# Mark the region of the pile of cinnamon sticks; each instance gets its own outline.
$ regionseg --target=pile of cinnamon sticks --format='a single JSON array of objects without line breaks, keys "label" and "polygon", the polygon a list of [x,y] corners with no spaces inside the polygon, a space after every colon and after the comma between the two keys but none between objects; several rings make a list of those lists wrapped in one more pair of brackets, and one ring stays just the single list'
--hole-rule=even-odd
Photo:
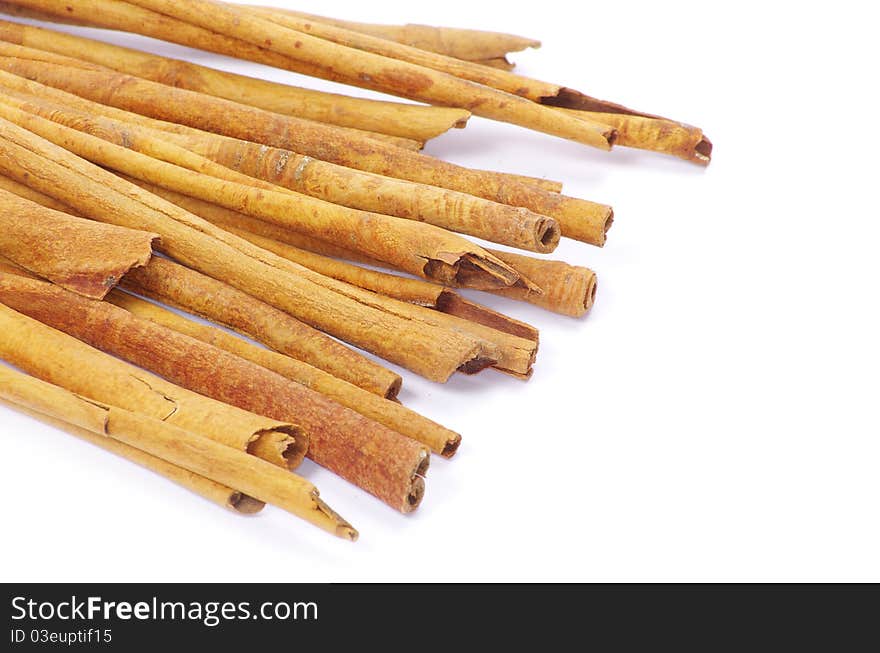
[{"label": "pile of cinnamon sticks", "polygon": [[[453,457],[461,436],[397,402],[402,377],[356,351],[362,349],[436,382],[490,368],[529,379],[538,349],[538,329],[464,298],[454,289],[469,288],[522,300],[566,316],[583,316],[595,301],[596,275],[589,269],[545,258],[564,236],[602,247],[614,214],[608,205],[562,195],[559,182],[463,167],[420,153],[425,141],[466,124],[471,112],[608,150],[614,144],[645,148],[707,165],[712,146],[699,129],[514,74],[507,53],[538,45],[537,41],[497,33],[422,26],[380,26],[204,0],[20,0],[0,2],[0,10],[15,16],[130,31],[408,98],[425,104],[367,100],[266,82],[24,23],[0,19],[0,358],[23,371],[0,366],[0,398],[62,424],[70,431],[240,512],[254,512],[270,502],[347,539],[357,532],[321,500],[313,484],[291,472],[306,456],[405,514],[422,501],[430,454]],[[470,236],[531,253],[480,247]]]}]

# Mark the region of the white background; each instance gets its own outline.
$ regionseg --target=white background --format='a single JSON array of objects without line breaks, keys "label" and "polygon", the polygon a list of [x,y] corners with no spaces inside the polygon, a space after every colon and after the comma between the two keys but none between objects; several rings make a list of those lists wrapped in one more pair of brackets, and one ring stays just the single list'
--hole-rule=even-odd
[{"label": "white background", "polygon": [[[225,512],[140,468],[0,407],[0,476],[4,498],[0,575],[3,580],[184,581],[570,581],[880,580],[878,372],[878,227],[877,47],[872,18],[849,3],[736,3],[737,9],[701,2],[390,2],[332,1],[297,7],[353,19],[457,25],[518,33],[543,39],[542,49],[514,55],[520,72],[702,126],[717,147],[709,169],[658,155],[622,149],[609,154],[479,118],[430,144],[427,152],[467,165],[563,179],[567,193],[613,204],[617,218],[604,250],[564,241],[557,256],[596,269],[600,282],[597,306],[579,321],[476,293],[470,296],[541,327],[541,349],[533,380],[524,384],[491,371],[438,386],[405,372],[404,403],[463,433],[464,442],[455,460],[433,460],[425,502],[413,516],[402,516],[308,462],[301,470],[362,533],[356,545],[335,539],[274,508],[250,519]],[[318,89],[333,85],[135,37],[92,32],[117,42]]]}]

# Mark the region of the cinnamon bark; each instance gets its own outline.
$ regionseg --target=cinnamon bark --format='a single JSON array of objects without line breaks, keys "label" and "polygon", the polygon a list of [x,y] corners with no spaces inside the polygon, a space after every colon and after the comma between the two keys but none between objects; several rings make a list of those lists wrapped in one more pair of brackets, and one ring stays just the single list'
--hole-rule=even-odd
[{"label": "cinnamon bark", "polygon": [[[72,337],[43,324],[0,303],[0,358],[41,379],[61,386],[82,396],[151,417],[199,434],[225,445],[249,453],[285,468],[295,468],[302,460],[308,445],[308,436],[299,427],[257,415],[194,393],[101,352]],[[8,279],[18,281],[26,278],[3,272],[0,276],[5,283]]]},{"label": "cinnamon bark", "polygon": [[[472,373],[495,363],[483,343],[469,336],[403,317],[395,312],[319,283],[324,278],[255,246],[159,198],[10,122],[0,119],[0,172],[55,198],[62,199],[91,219],[159,233],[161,251],[208,275],[225,280],[232,285],[294,315],[309,324],[434,380],[445,381],[459,368]],[[388,339],[387,333],[396,333],[396,339]]]},{"label": "cinnamon bark", "polygon": [[108,301],[142,318],[209,344],[239,356],[307,387],[358,413],[399,433],[424,444],[436,453],[448,457],[454,455],[460,443],[460,436],[396,402],[375,395],[300,361],[249,343],[218,328],[201,324],[183,317],[158,305],[126,293],[115,290],[108,295]]},{"label": "cinnamon bark", "polygon": [[[87,61],[121,72],[168,85],[209,94],[274,112],[326,123],[404,138],[423,143],[453,128],[464,128],[470,115],[467,110],[450,107],[435,107],[365,99],[307,89],[226,72],[184,61],[165,57],[43,28],[0,20],[0,39],[6,41]],[[9,9],[0,2],[0,10]]]},{"label": "cinnamon bark", "polygon": [[[553,218],[558,222],[563,235],[601,246],[613,219],[613,212],[610,206],[558,194],[515,176],[466,168],[421,154],[382,145],[362,145],[354,141],[343,147],[327,141],[314,142],[307,139],[308,133],[290,133],[288,138],[277,138],[266,144],[293,151],[316,159],[383,175],[455,190],[501,203],[528,208],[535,213]],[[224,120],[224,110],[218,113],[203,106],[193,113],[186,108],[209,96],[168,98],[161,84],[149,93],[131,90],[140,83],[130,80],[125,82],[83,78],[96,72],[18,59],[0,59],[0,79],[5,86],[36,94],[47,93],[21,76],[35,79],[42,84],[66,90],[94,101],[172,122],[154,126],[166,131],[187,132],[171,123],[176,122],[244,140],[259,141],[259,135],[255,135],[239,122]],[[148,86],[152,82],[139,80]],[[53,93],[53,100],[61,97]]]},{"label": "cinnamon bark", "polygon": [[76,426],[115,440],[216,482],[234,486],[263,501],[270,502],[340,537],[354,541],[358,534],[351,526],[320,499],[317,489],[308,481],[263,461],[199,435],[161,421],[109,405],[85,399],[57,386],[12,370],[0,369],[0,396],[52,417],[72,422]]},{"label": "cinnamon bark", "polygon": [[102,224],[76,217],[45,207],[4,190],[0,190],[0,253],[25,268],[42,276],[67,289],[95,299],[101,299],[130,268],[145,265],[152,255],[152,242],[158,238],[155,234]]},{"label": "cinnamon bark", "polygon": [[[260,182],[164,141],[139,136],[136,128],[101,117],[94,118],[19,101],[9,96],[0,96],[0,115],[33,132],[93,162],[172,190],[204,199],[331,241],[345,239],[353,248],[363,248],[367,255],[393,264],[420,276],[474,288],[490,288],[517,285],[528,287],[528,282],[513,270],[465,239],[431,225],[350,209]],[[52,120],[42,118],[38,113],[46,113]]]},{"label": "cinnamon bark", "polygon": [[133,314],[108,302],[95,302],[45,282],[8,274],[0,274],[0,302],[31,317],[71,335],[90,345],[157,374],[190,390],[257,414],[299,425],[309,436],[308,457],[379,498],[398,511],[408,512],[416,508],[424,495],[424,474],[428,467],[428,451],[422,445],[355,412],[302,385],[238,356]]}]

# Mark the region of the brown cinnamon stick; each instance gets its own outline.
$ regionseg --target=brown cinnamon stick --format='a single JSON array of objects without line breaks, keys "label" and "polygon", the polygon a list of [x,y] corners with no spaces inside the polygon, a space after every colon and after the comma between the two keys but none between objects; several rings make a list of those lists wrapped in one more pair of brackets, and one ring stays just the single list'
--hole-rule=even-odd
[{"label": "brown cinnamon stick", "polygon": [[150,259],[155,234],[97,223],[50,209],[0,189],[0,253],[20,265],[68,289],[92,298],[101,299],[131,267],[143,266]]},{"label": "brown cinnamon stick", "polygon": [[265,368],[211,345],[137,316],[108,302],[95,302],[48,283],[19,276],[0,273],[0,302],[29,316],[193,391],[257,414],[298,424],[309,435],[308,456],[318,463],[373,494],[397,510],[408,512],[416,508],[424,495],[424,474],[428,467],[428,451],[420,444],[330,400],[326,397]]},{"label": "brown cinnamon stick", "polygon": [[451,457],[457,450],[461,439],[459,435],[447,429],[398,403],[375,395],[309,365],[278,353],[253,345],[218,328],[196,323],[158,305],[126,293],[115,290],[108,295],[109,301],[141,318],[146,319],[239,356],[307,387],[360,414],[393,430],[428,446],[432,451],[445,457]]},{"label": "brown cinnamon stick", "polygon": [[0,406],[6,406],[54,428],[65,432],[139,465],[179,485],[213,503],[244,515],[255,514],[264,508],[264,503],[239,491],[211,480],[119,441],[47,415],[28,408],[20,403],[15,403],[0,398]]},{"label": "brown cinnamon stick", "polygon": [[84,399],[58,386],[4,368],[0,370],[0,396],[53,417],[72,421],[76,426],[115,440],[217,482],[237,487],[261,500],[272,503],[340,537],[354,541],[358,533],[322,501],[316,488],[306,480],[258,459],[204,437],[159,420],[130,412],[120,408]]},{"label": "brown cinnamon stick", "polygon": [[[276,188],[235,172],[169,143],[139,136],[135,129],[102,117],[93,118],[52,109],[45,110],[51,121],[29,111],[43,112],[38,105],[19,101],[9,96],[0,96],[0,115],[96,163],[178,192],[218,202],[227,207],[278,223],[326,240],[345,238],[352,247],[362,247],[367,255],[391,263],[417,275],[474,288],[506,287],[516,284],[528,287],[528,282],[513,270],[468,241],[431,225],[346,208],[283,189]],[[141,150],[146,154],[117,145],[113,141]],[[192,169],[209,171],[212,177]]]},{"label": "brown cinnamon stick", "polygon": [[[559,194],[518,178],[498,173],[465,168],[427,156],[397,148],[351,142],[344,146],[328,141],[312,141],[306,132],[291,132],[285,137],[267,135],[263,129],[251,130],[248,123],[223,118],[231,109],[204,106],[217,98],[195,94],[176,98],[167,96],[175,91],[154,83],[155,88],[143,89],[142,85],[153,84],[145,80],[128,79],[124,81],[96,78],[101,73],[27,60],[0,58],[0,73],[12,71],[13,75],[0,75],[3,85],[36,94],[41,94],[39,87],[21,77],[33,78],[46,85],[67,90],[102,104],[107,103],[116,107],[246,140],[257,141],[325,161],[383,175],[456,190],[504,204],[525,207],[538,214],[554,218],[561,228],[563,235],[601,246],[613,219],[612,207]],[[186,131],[166,123],[158,128],[179,132]]]},{"label": "brown cinnamon stick", "polygon": [[[226,280],[230,284],[298,317],[307,323],[437,381],[445,381],[456,370],[478,371],[497,362],[482,342],[468,336],[403,317],[395,312],[321,284],[322,277],[257,247],[145,191],[45,140],[0,118],[0,172],[51,196],[71,204],[76,210],[93,219],[159,233],[163,252],[206,274]],[[387,338],[388,332],[397,334],[394,340]]]},{"label": "brown cinnamon stick", "polygon": [[[41,379],[61,386],[82,396],[155,418],[205,436],[227,446],[250,453],[284,468],[295,468],[302,460],[308,445],[308,436],[296,426],[272,420],[208,398],[172,384],[154,375],[105,354],[71,337],[22,314],[0,302],[0,358]],[[3,272],[3,280],[25,278]]]},{"label": "brown cinnamon stick", "polygon": [[[275,112],[326,123],[423,142],[435,137],[454,127],[464,128],[470,114],[467,110],[450,107],[435,107],[365,99],[301,88],[231,73],[180,60],[168,58],[48,29],[0,20],[0,39],[6,41],[87,61],[121,72],[168,85],[209,94]],[[10,9],[1,2],[0,10]]]}]

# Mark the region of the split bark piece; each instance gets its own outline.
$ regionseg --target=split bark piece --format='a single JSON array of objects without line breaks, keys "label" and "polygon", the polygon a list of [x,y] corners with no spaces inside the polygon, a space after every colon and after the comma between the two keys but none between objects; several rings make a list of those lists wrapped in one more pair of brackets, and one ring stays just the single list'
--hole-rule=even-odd
[{"label": "split bark piece", "polygon": [[[529,78],[503,70],[430,52],[334,25],[313,17],[305,18],[286,12],[262,8],[251,8],[250,12],[298,32],[314,35],[334,43],[421,66],[524,97],[538,103],[567,108],[576,112],[566,112],[574,117],[580,117],[592,123],[600,121],[593,111],[653,119],[661,118],[588,96],[572,89]],[[604,123],[614,127],[618,121],[630,130],[629,141],[639,143],[638,147],[680,155],[677,151],[668,152],[670,144],[660,125],[648,123],[606,119]],[[686,159],[705,165],[709,163],[712,146],[699,129],[682,125],[687,131],[687,140],[694,139],[694,152],[698,155]],[[163,4],[165,0],[132,0],[141,5]],[[667,128],[680,123],[663,118]],[[241,13],[249,13],[243,7]]]},{"label": "split bark piece", "polygon": [[[314,20],[428,51],[461,59],[473,61],[496,58],[504,58],[507,54],[541,46],[541,41],[520,36],[483,30],[431,26],[416,24],[388,25],[350,21],[320,16],[278,7],[259,7],[264,10],[290,15],[308,20]],[[243,9],[253,9],[252,5],[237,5]]]},{"label": "split bark piece", "polygon": [[535,281],[536,285],[541,287],[543,292],[538,296],[533,293],[502,290],[493,293],[525,301],[554,312],[573,317],[580,317],[589,311],[595,300],[597,284],[595,272],[585,267],[571,265],[563,261],[542,259],[496,250],[494,254],[514,266]]},{"label": "split bark piece", "polygon": [[[250,453],[284,468],[295,468],[302,460],[308,445],[308,436],[295,426],[266,418],[208,398],[172,384],[160,378],[101,352],[76,339],[11,309],[4,302],[0,307],[0,331],[4,334],[0,342],[0,357],[32,375],[86,397],[158,419],[205,436],[227,446]],[[2,281],[26,279],[17,275],[2,273]]]},{"label": "split bark piece", "polygon": [[337,536],[354,541],[358,532],[321,500],[316,487],[304,479],[263,461],[199,435],[159,420],[109,405],[85,399],[63,388],[6,368],[0,368],[0,396],[13,402],[138,449],[198,475],[243,491],[261,501],[273,504]]},{"label": "split bark piece", "polygon": [[301,384],[366,417],[427,446],[434,452],[448,458],[454,455],[460,443],[460,435],[395,402],[375,395],[300,361],[251,344],[220,329],[195,322],[153,303],[123,292],[116,290],[107,295],[109,301],[137,316],[234,354]]},{"label": "split bark piece", "polygon": [[[542,289],[542,293],[494,291],[490,292],[527,302],[554,312],[575,317],[583,315],[592,307],[596,289],[596,274],[588,268],[570,265],[562,261],[543,259],[497,250],[489,250],[496,256],[505,260],[514,267],[522,267],[524,274],[534,275],[533,283]],[[363,256],[332,243],[312,238],[207,203],[187,204],[187,198],[174,197],[169,195],[168,199],[204,217],[208,220],[265,248],[278,252],[284,251],[284,245],[329,257],[380,267],[388,267],[384,263]],[[529,339],[528,332],[511,331],[499,325],[493,325],[491,321],[477,320],[489,325]],[[476,319],[468,315],[467,311],[457,312],[437,307],[469,319]]]},{"label": "split bark piece", "polygon": [[129,269],[146,264],[152,253],[152,244],[158,235],[105,224],[71,216],[45,207],[0,189],[0,253],[22,266],[70,290],[95,299],[102,299]]},{"label": "split bark piece", "polygon": [[611,125],[618,131],[618,145],[648,150],[672,155],[682,159],[707,166],[711,161],[712,145],[699,128],[670,120],[623,113],[603,113],[564,109],[560,109],[574,116],[586,116],[589,120],[601,122]]},{"label": "split bark piece", "polygon": [[[489,365],[524,380],[530,377],[538,346],[537,332],[534,328],[459,298],[451,292],[444,295],[442,286],[433,286],[433,290],[393,275],[385,275],[384,280],[357,270],[341,272],[338,266],[327,265],[324,270],[332,274],[315,274],[320,283],[366,304],[377,307],[405,318],[474,337],[480,349],[473,366],[463,366],[461,371],[471,373]],[[273,252],[295,262],[298,256],[275,243],[256,240],[256,244],[270,245]],[[163,263],[157,259],[154,263],[126,278],[136,281]],[[183,200],[181,204],[199,216],[199,205]],[[164,197],[172,201],[180,201],[180,197],[155,189]],[[336,276],[345,278],[353,283],[334,281]],[[373,283],[372,292],[365,292],[360,284],[368,287]],[[377,294],[382,287],[388,294]],[[242,237],[254,239],[245,232]],[[163,296],[157,294],[156,299],[165,300]],[[426,309],[430,305],[438,311]],[[133,290],[140,292],[136,285]]]},{"label": "split bark piece", "polygon": [[[138,293],[160,298],[165,302],[229,327],[280,352],[383,398],[394,399],[400,390],[402,379],[396,374],[282,311],[228,285],[165,259],[155,258],[136,275],[133,270],[121,280],[124,286],[136,289]],[[75,211],[61,202],[0,175],[0,188],[36,203],[69,213]],[[432,284],[425,284],[433,288],[439,288]]]},{"label": "split bark piece", "polygon": [[[295,316],[313,326],[410,369],[430,379],[443,382],[459,368],[473,373],[495,363],[484,344],[471,337],[400,316],[396,313],[322,284],[323,277],[263,250],[96,166],[34,134],[0,118],[0,172],[51,196],[71,204],[76,210],[93,219],[159,233],[161,251],[210,276],[226,280],[231,285]],[[395,332],[394,340],[386,337]]]},{"label": "split bark piece", "polygon": [[463,109],[417,105],[357,98],[281,84],[226,72],[180,60],[168,58],[48,29],[0,20],[0,40],[83,60],[121,72],[168,85],[200,92],[271,111],[316,121],[424,142],[454,128],[464,128],[471,113]]},{"label": "split bark piece", "polygon": [[[131,78],[124,81],[100,78],[100,72],[17,59],[0,59],[0,69],[14,74],[1,76],[3,85],[36,94],[41,94],[40,87],[22,78],[36,79],[40,84],[65,90],[99,103],[241,139],[254,141],[289,150],[324,161],[383,175],[455,190],[501,203],[528,208],[535,213],[556,219],[563,235],[601,246],[613,219],[613,211],[609,206],[562,195],[521,179],[503,174],[466,168],[421,154],[382,145],[365,145],[355,142],[339,147],[334,142],[309,140],[308,133],[290,132],[283,138],[266,134],[265,130],[251,129],[252,123],[229,121],[229,107],[208,108],[212,101],[223,102],[217,98],[166,87],[148,81]],[[158,127],[163,130],[182,131],[167,123]],[[170,99],[169,94],[178,91],[189,95]],[[151,85],[157,88],[144,89],[141,85]]]},{"label": "split bark piece", "polygon": [[[220,203],[225,206],[328,240],[346,239],[353,247],[363,247],[368,255],[391,263],[417,275],[474,288],[488,288],[527,284],[516,272],[465,239],[433,226],[408,220],[354,210],[266,184],[226,168],[170,143],[138,136],[136,128],[101,117],[92,119],[80,114],[51,109],[44,111],[36,104],[17,101],[14,97],[0,95],[0,115],[33,132],[93,162],[175,191]],[[52,119],[42,118],[38,113],[47,113]],[[207,170],[212,176],[191,169]]]},{"label": "split bark piece", "polygon": [[[6,401],[0,397],[0,405],[16,410],[36,420],[81,439],[160,475],[211,502],[244,515],[254,514],[263,509],[265,503],[236,490],[230,488],[126,444],[108,437],[30,409],[21,404]],[[6,392],[0,389],[0,394]]]},{"label": "split bark piece", "polygon": [[[85,106],[67,107],[50,100],[10,90],[1,100],[20,109],[86,132],[135,151],[223,179],[275,192],[281,187],[303,194],[340,205],[418,221],[483,238],[498,243],[544,253],[552,251],[558,243],[560,234],[556,221],[523,208],[504,205],[458,192],[353,170],[298,155],[289,151],[203,132],[175,134],[108,117],[85,114]],[[326,206],[316,205],[318,209],[329,210]]]},{"label": "split bark piece", "polygon": [[134,314],[110,303],[90,300],[45,282],[8,274],[0,276],[0,302],[31,317],[82,340],[90,345],[157,374],[192,391],[257,414],[298,424],[309,436],[308,457],[377,497],[400,512],[410,512],[418,506],[424,494],[424,474],[428,467],[428,451],[422,445],[351,410],[304,386],[243,358]]},{"label": "split bark piece", "polygon": [[[231,6],[194,0],[177,6],[163,2],[116,3],[110,0],[90,0],[73,3],[29,0],[15,4],[76,18],[85,17],[89,21],[242,58],[266,62],[265,53],[275,53],[268,58],[290,70],[387,92],[427,103],[464,108],[483,116],[501,120],[604,149],[610,149],[615,137],[614,130],[604,125],[593,126],[510,94],[416,65],[353,49],[301,33],[297,33]],[[194,35],[187,25],[200,27]]]}]

